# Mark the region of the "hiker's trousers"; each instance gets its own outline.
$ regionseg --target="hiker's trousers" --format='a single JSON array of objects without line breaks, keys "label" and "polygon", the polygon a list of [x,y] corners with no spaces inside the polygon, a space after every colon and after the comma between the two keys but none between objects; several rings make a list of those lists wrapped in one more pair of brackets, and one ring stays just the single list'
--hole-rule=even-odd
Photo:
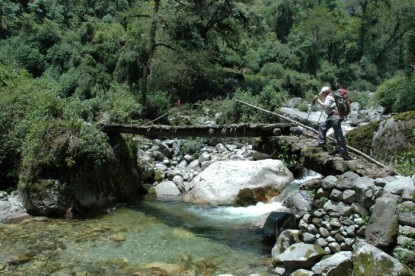
[{"label": "hiker's trousers", "polygon": [[329,116],[325,122],[320,123],[319,128],[319,132],[318,143],[321,144],[325,144],[326,142],[326,137],[327,131],[331,128],[333,128],[335,138],[338,144],[338,149],[340,154],[343,155],[347,155],[347,149],[344,136],[342,131],[341,126],[342,119],[336,116]]}]

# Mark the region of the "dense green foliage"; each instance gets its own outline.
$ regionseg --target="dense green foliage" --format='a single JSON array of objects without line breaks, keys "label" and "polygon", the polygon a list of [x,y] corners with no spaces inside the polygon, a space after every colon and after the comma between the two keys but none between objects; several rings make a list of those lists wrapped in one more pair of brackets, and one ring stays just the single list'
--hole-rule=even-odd
[{"label": "dense green foliage", "polygon": [[[291,96],[298,96],[310,99],[322,85],[340,82],[352,91],[377,91],[375,99],[392,113],[414,109],[415,38],[415,0],[350,1],[230,0],[183,1],[171,0],[64,1],[54,0],[38,0],[30,1],[2,0],[0,6],[0,184],[15,183],[19,174],[30,180],[52,167],[70,166],[79,158],[91,158],[100,163],[111,154],[106,135],[100,132],[97,122],[115,122],[132,123],[147,119],[154,120],[168,111],[170,106],[179,99],[184,103],[194,103],[202,100],[239,98],[273,111]],[[222,111],[226,120],[250,121],[254,120],[271,121],[269,117],[233,104],[225,100]]]}]

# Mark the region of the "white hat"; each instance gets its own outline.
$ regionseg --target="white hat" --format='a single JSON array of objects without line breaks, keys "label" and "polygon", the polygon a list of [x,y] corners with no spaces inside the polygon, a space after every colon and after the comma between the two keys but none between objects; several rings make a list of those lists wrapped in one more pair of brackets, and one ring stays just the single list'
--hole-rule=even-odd
[{"label": "white hat", "polygon": [[326,86],[327,87],[323,87],[320,92],[319,94],[323,94],[322,93],[327,91],[328,93],[330,90],[330,88]]}]

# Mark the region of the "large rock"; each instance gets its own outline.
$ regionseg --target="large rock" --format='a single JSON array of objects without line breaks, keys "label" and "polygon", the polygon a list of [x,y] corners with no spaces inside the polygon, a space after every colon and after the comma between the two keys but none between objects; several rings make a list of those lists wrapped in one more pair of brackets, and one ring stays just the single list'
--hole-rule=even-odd
[{"label": "large rock", "polygon": [[164,181],[154,187],[155,192],[158,198],[175,197],[179,196],[181,193],[177,186],[176,185],[173,181]]},{"label": "large rock", "polygon": [[393,246],[398,233],[398,217],[396,213],[397,203],[397,199],[393,197],[383,197],[377,199],[374,207],[373,212],[366,230],[366,238],[367,242],[377,247],[383,248],[387,248]]},{"label": "large rock", "polygon": [[288,248],[292,245],[296,243],[300,243],[301,241],[299,236],[300,232],[299,230],[285,230],[279,235],[273,248],[272,249],[271,254],[273,258],[275,258],[282,253]]},{"label": "large rock", "polygon": [[339,252],[323,260],[312,267],[313,272],[318,275],[328,275],[332,276],[339,275],[351,275],[353,267],[352,257],[352,253],[348,251],[342,251],[344,252]]},{"label": "large rock", "polygon": [[213,204],[224,205],[235,204],[239,191],[246,188],[254,190],[260,188],[273,188],[281,192],[289,183],[293,181],[293,175],[282,162],[278,160],[267,159],[258,161],[219,161],[212,164],[193,179],[190,185],[193,189],[186,195],[185,200],[193,202]]},{"label": "large rock", "polygon": [[372,142],[372,157],[378,160],[390,160],[392,156],[396,155],[413,150],[414,140],[412,133],[415,126],[415,122],[414,111],[399,114],[387,120],[382,121],[379,125],[378,129],[375,133]]},{"label": "large rock", "polygon": [[281,254],[276,257],[273,261],[274,266],[278,266],[286,268],[291,268],[295,269],[302,268],[308,269],[312,267],[325,255],[325,251],[320,246],[316,245],[309,244],[303,243],[297,243],[292,245],[288,248]]},{"label": "large rock", "polygon": [[94,164],[94,160],[78,160],[75,166],[57,171],[49,178],[38,179],[33,183],[27,184],[22,191],[23,204],[29,214],[55,217],[74,216],[84,216],[91,212],[95,212],[111,205],[117,202],[123,202],[136,199],[139,194],[143,192],[140,175],[135,162],[132,158],[121,150],[126,147],[125,142],[120,136],[111,138],[110,143],[114,151],[114,156],[101,164]]},{"label": "large rock", "polygon": [[271,212],[267,218],[265,223],[262,229],[264,233],[265,236],[273,241],[275,241],[281,233],[282,232],[287,229],[296,229],[298,224],[295,215],[292,214],[287,212]]},{"label": "large rock", "polygon": [[354,276],[379,275],[406,275],[415,275],[408,267],[401,263],[396,259],[387,254],[381,250],[371,245],[364,242],[358,242],[353,253],[354,266],[353,273]]},{"label": "large rock", "polygon": [[414,198],[415,194],[415,188],[414,181],[409,177],[401,177],[395,181],[386,184],[386,185],[383,190],[384,193],[388,193],[400,196],[404,200],[411,200]]}]

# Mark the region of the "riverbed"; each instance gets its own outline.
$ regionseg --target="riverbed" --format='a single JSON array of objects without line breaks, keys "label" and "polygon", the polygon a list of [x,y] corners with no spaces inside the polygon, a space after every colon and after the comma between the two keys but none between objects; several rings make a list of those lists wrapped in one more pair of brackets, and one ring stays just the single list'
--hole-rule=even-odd
[{"label": "riverbed", "polygon": [[[110,208],[103,214],[97,217],[81,220],[54,219],[39,217],[32,218],[19,224],[0,225],[0,274],[5,275],[216,275],[224,274],[241,275],[273,275],[270,255],[272,247],[265,239],[260,229],[253,227],[255,221],[264,215],[279,208],[282,200],[278,197],[278,201],[246,207],[218,207],[187,204],[178,200],[162,201],[151,199],[144,199],[139,201]],[[294,192],[301,181],[295,181],[284,191],[284,197]]]}]

